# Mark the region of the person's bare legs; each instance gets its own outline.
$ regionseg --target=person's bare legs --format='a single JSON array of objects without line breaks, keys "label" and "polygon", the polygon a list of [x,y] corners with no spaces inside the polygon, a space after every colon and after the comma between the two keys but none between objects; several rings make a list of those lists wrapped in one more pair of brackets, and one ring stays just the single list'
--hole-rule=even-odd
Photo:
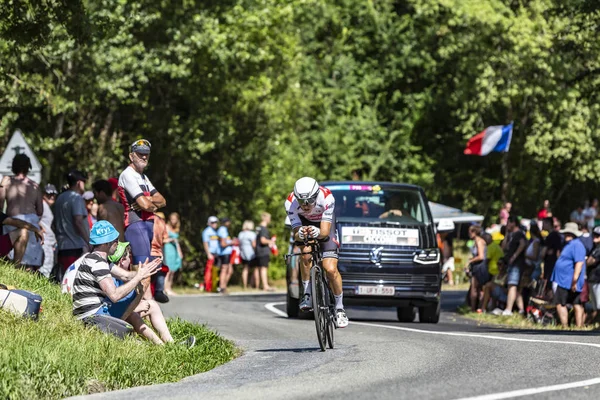
[{"label": "person's bare legs", "polygon": [[557,308],[556,306],[558,316],[560,321],[563,328],[568,328],[568,311],[566,307],[559,304],[557,304]]},{"label": "person's bare legs", "polygon": [[260,275],[262,283],[263,290],[271,290],[271,288],[268,283],[268,278],[267,273],[268,267],[264,266],[261,266],[260,269]]},{"label": "person's bare legs", "polygon": [[248,279],[249,266],[247,264],[243,266],[242,273],[242,277],[243,289],[245,290],[247,289]]},{"label": "person's bare legs", "polygon": [[574,310],[576,327],[580,328],[584,326],[584,323],[583,325],[585,311],[583,305],[579,304],[575,304],[574,306]]},{"label": "person's bare legs", "polygon": [[230,281],[234,271],[234,266],[233,264],[229,264],[228,274],[227,279],[227,284]]},{"label": "person's bare legs", "polygon": [[480,286],[478,281],[476,277],[471,277],[471,283],[469,296],[471,305],[471,309],[474,313],[478,308],[479,302],[479,286]]},{"label": "person's bare legs", "polygon": [[492,280],[483,286],[483,298],[482,302],[481,307],[483,311],[487,311],[489,302],[491,297],[491,293],[494,289],[495,285]]},{"label": "person's bare legs", "polygon": [[175,272],[171,271],[169,271],[166,276],[165,279],[165,290],[168,295],[175,295],[175,294],[172,289],[174,277]]},{"label": "person's bare legs", "polygon": [[152,325],[158,332],[161,339],[165,342],[173,342],[173,339],[171,335],[165,319],[161,309],[157,302],[153,300],[144,300],[139,306],[136,310],[141,317],[149,317]]},{"label": "person's bare legs", "polygon": [[9,232],[9,237],[13,246],[14,252],[13,262],[16,264],[20,264],[23,258],[24,254],[26,250],[28,239],[28,231],[23,228],[21,229],[17,229]]},{"label": "person's bare legs", "polygon": [[229,268],[231,268],[231,264],[223,264],[221,267],[219,282],[220,282],[219,287],[224,291],[227,287],[228,281],[228,277],[230,276],[229,272]]},{"label": "person's bare legs", "polygon": [[136,288],[137,292],[136,296],[133,302],[129,305],[121,318],[121,319],[126,320],[134,311],[140,303],[144,294],[143,284],[139,283]]},{"label": "person's bare legs", "polygon": [[259,289],[260,285],[259,272],[259,268],[261,267],[255,267],[253,271],[254,287],[255,289]]},{"label": "person's bare legs", "polygon": [[504,309],[512,312],[518,293],[517,290],[517,286],[511,285],[510,284],[507,296],[506,309]]},{"label": "person's bare legs", "polygon": [[139,314],[133,311],[126,321],[132,325],[137,333],[151,341],[153,343],[159,345],[164,345],[163,341],[154,333],[154,331],[147,326]]},{"label": "person's bare legs", "polygon": [[519,313],[525,312],[524,311],[524,300],[522,295],[522,291],[518,291],[518,294],[516,300],[516,304],[519,311]]}]

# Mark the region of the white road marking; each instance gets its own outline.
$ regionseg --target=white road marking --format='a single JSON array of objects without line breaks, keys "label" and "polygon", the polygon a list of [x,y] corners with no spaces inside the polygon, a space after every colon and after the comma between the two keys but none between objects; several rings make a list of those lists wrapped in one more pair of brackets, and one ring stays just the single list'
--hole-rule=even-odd
[{"label": "white road marking", "polygon": [[525,389],[499,393],[478,396],[458,399],[456,400],[495,400],[513,398],[548,392],[564,390],[600,384],[600,377],[588,380],[556,385],[536,388]]},{"label": "white road marking", "polygon": [[287,313],[283,311],[276,308],[275,306],[280,305],[287,304],[284,302],[275,302],[273,303],[269,303],[265,305],[265,308],[270,311],[278,315],[286,318],[288,317]]},{"label": "white road marking", "polygon": [[[489,335],[465,333],[433,331],[371,323],[357,322],[350,321],[350,326],[355,325],[359,325],[426,334],[452,336],[478,338],[509,341],[558,344],[565,345],[563,344],[600,348],[600,344],[580,342],[551,340],[533,339],[518,338]],[[542,387],[525,389],[471,397],[462,398],[456,400],[498,400],[526,396],[541,393],[564,390],[594,385],[600,384],[600,378],[596,378],[587,380],[555,385]],[[286,304],[284,301],[265,304],[266,309],[282,317],[287,317],[287,313],[276,308],[276,306]]]}]

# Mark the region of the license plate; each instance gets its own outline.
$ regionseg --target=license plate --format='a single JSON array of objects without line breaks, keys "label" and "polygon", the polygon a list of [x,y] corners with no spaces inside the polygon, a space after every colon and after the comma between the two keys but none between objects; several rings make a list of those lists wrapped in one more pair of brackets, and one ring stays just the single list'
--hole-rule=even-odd
[{"label": "license plate", "polygon": [[395,288],[392,286],[358,286],[358,295],[370,295],[389,296],[393,296],[395,293]]},{"label": "license plate", "polygon": [[341,230],[343,244],[355,244],[378,245],[398,245],[419,247],[419,233],[418,229],[390,228],[361,227],[343,226]]}]

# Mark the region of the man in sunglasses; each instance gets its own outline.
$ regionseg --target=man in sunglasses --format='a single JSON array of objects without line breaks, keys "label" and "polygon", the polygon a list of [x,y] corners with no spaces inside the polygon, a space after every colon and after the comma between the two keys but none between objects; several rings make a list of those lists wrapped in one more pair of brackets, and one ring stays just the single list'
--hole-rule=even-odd
[{"label": "man in sunglasses", "polygon": [[121,173],[118,182],[118,190],[120,201],[125,209],[125,240],[131,244],[132,261],[135,265],[148,259],[152,261],[151,250],[151,244],[153,236],[153,224],[154,212],[166,205],[165,199],[156,189],[144,173],[144,171],[148,164],[151,150],[151,145],[149,141],[142,139],[136,141],[131,145],[129,157],[130,163],[126,169]]},{"label": "man in sunglasses", "polygon": [[[338,252],[339,244],[337,240],[337,235],[334,210],[335,206],[335,200],[331,191],[324,187],[320,187],[315,179],[308,177],[304,177],[296,181],[293,192],[288,196],[285,206],[292,228],[295,242],[300,248],[302,252],[310,252],[310,246],[304,246],[305,239],[316,239],[320,241],[323,254],[323,267],[326,271],[336,302],[337,327],[342,328],[348,326],[348,321],[343,304],[342,280],[338,270]],[[312,308],[310,277],[311,257],[308,255],[301,258],[301,273],[304,293],[300,306],[300,310],[306,312]]]}]

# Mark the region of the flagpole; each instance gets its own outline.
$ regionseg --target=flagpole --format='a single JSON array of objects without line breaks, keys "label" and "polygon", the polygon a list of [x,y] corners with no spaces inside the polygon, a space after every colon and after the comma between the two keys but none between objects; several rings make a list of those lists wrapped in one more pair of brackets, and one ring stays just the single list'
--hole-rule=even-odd
[{"label": "flagpole", "polygon": [[508,202],[509,178],[509,167],[508,152],[504,152],[502,155],[501,167],[502,173],[502,177],[501,198],[503,204]]},{"label": "flagpole", "polygon": [[[503,205],[508,202],[510,183],[510,173],[509,156],[509,152],[510,142],[509,147],[503,152],[502,157],[501,163],[502,177],[501,198]],[[510,124],[512,124],[511,139],[514,132],[514,121],[511,120]]]}]

